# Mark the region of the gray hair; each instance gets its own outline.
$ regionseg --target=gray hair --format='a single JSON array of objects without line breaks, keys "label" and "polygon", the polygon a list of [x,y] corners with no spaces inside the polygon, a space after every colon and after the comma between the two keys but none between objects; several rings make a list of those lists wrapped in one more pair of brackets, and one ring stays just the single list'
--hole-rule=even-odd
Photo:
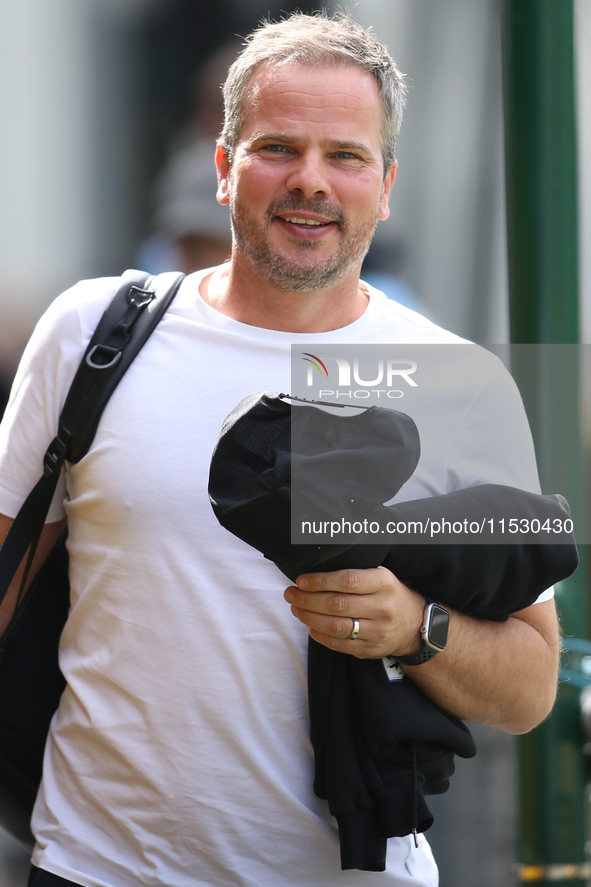
[{"label": "gray hair", "polygon": [[225,119],[219,142],[225,149],[231,163],[246,116],[249,88],[254,75],[260,66],[292,63],[310,66],[358,66],[372,74],[383,102],[382,151],[385,174],[395,160],[395,147],[406,101],[406,88],[403,77],[385,47],[369,31],[365,30],[345,13],[340,12],[330,16],[323,10],[315,14],[294,13],[279,22],[263,22],[246,40],[245,48],[231,66],[223,88]]}]

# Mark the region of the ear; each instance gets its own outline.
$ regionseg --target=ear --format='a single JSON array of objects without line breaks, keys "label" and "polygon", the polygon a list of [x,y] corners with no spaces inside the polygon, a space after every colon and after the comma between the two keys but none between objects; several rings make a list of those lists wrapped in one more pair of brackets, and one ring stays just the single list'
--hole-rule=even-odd
[{"label": "ear", "polygon": [[217,201],[222,205],[228,205],[230,201],[230,187],[229,183],[230,173],[230,165],[227,153],[224,147],[218,144],[216,148],[215,160],[217,171],[218,186],[216,194]]},{"label": "ear", "polygon": [[386,174],[383,185],[380,204],[379,220],[387,220],[390,214],[389,203],[389,196],[395,180],[398,164],[397,160],[394,162]]}]

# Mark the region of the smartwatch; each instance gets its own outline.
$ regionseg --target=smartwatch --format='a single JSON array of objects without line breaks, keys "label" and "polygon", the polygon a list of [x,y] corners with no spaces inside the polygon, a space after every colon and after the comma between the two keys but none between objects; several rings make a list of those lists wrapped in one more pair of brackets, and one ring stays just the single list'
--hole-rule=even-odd
[{"label": "smartwatch", "polygon": [[447,640],[449,621],[449,614],[447,610],[436,602],[428,599],[420,632],[423,643],[421,650],[415,654],[406,656],[399,656],[393,657],[399,662],[406,665],[420,665],[430,660],[438,653],[445,649]]}]

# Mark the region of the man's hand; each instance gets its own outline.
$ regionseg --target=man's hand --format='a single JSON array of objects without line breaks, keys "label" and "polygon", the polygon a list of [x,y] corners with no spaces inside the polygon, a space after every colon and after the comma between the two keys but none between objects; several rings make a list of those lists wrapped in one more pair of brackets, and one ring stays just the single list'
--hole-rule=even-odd
[{"label": "man's hand", "polygon": [[[447,647],[428,662],[418,666],[403,666],[409,677],[439,706],[463,719],[488,725],[513,733],[528,732],[549,714],[556,696],[560,640],[554,600],[548,600],[515,613],[505,623],[476,619],[449,608],[450,620]],[[284,593],[294,615],[308,627],[313,638],[331,649],[363,658],[379,658],[386,655],[411,655],[420,649],[419,631],[425,606],[424,598],[406,587],[386,568],[304,574]],[[361,625],[356,640],[349,640],[356,618]]]},{"label": "man's hand", "polygon": [[[425,608],[425,598],[403,585],[386,567],[362,570],[345,570],[329,573],[306,574],[298,577],[296,585],[285,590],[285,598],[291,605],[292,613],[309,627],[311,638],[334,650],[351,654],[359,658],[379,658],[390,655],[410,655],[420,650],[421,644],[419,632]],[[355,620],[360,620],[359,634],[353,643],[350,639]]]}]

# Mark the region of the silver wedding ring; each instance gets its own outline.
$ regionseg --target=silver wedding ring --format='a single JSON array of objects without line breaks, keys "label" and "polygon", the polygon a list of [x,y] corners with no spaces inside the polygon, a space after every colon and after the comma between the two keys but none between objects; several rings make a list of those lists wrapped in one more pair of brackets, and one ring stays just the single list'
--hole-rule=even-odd
[{"label": "silver wedding ring", "polygon": [[360,629],[360,621],[351,617],[353,622],[353,627],[352,632],[348,639],[351,640],[355,640],[358,636]]}]

